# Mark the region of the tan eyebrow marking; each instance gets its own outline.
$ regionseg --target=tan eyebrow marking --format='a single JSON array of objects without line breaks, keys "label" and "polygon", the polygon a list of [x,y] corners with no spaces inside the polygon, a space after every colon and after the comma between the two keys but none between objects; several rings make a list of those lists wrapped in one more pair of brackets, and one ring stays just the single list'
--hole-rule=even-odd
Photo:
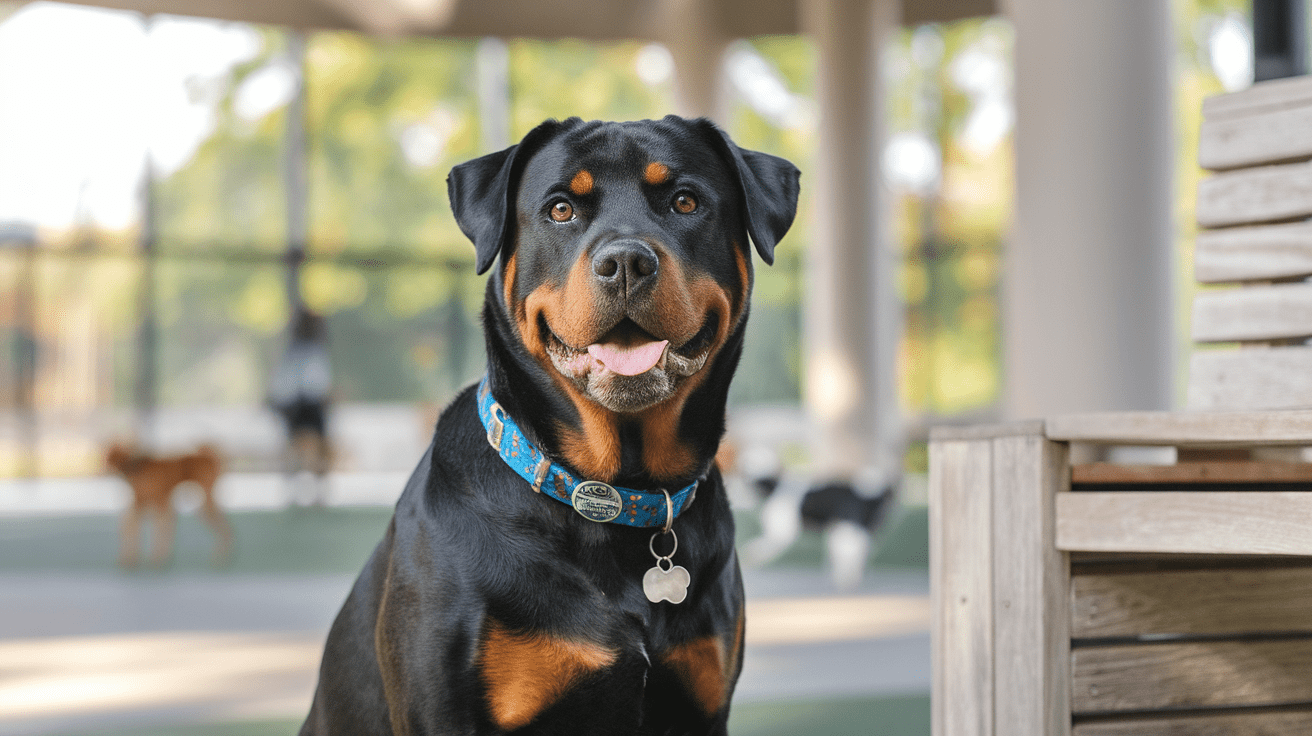
[{"label": "tan eyebrow marking", "polygon": [[578,196],[589,194],[592,190],[594,183],[591,173],[586,170],[580,170],[569,183],[569,190],[574,194]]},{"label": "tan eyebrow marking", "polygon": [[663,183],[668,179],[670,172],[668,167],[662,163],[658,162],[651,162],[647,166],[644,172],[644,181],[651,185],[658,185]]}]

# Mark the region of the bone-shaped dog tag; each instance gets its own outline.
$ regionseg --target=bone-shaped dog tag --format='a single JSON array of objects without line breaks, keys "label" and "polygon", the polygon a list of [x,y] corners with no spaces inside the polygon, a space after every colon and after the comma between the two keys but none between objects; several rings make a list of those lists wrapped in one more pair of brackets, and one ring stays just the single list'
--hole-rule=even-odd
[{"label": "bone-shaped dog tag", "polygon": [[[649,541],[649,549],[656,560],[656,565],[645,573],[643,580],[644,593],[650,602],[657,603],[666,600],[675,604],[683,602],[687,596],[687,590],[690,584],[690,575],[684,567],[673,564],[672,559],[678,548],[678,537],[668,525],[665,530],[655,532]],[[674,546],[667,555],[661,555],[656,552],[654,546],[656,538],[669,534]],[[670,497],[666,493],[667,503]]]},{"label": "bone-shaped dog tag", "polygon": [[646,597],[653,603],[658,603],[664,600],[677,604],[685,601],[690,581],[690,576],[687,570],[681,566],[671,564],[667,558],[661,558],[673,566],[668,570],[662,569],[659,560],[656,566],[646,572],[643,579],[643,587]]}]

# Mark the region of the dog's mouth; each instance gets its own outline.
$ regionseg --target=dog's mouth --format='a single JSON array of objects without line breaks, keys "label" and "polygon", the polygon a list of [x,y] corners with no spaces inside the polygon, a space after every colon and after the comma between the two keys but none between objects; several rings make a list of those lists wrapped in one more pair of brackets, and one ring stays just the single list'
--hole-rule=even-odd
[{"label": "dog's mouth", "polygon": [[554,332],[543,317],[540,325],[549,358],[559,373],[595,401],[616,412],[631,413],[653,406],[672,395],[680,382],[703,368],[712,350],[718,322],[717,316],[712,312],[692,338],[677,346],[652,334],[627,316],[589,345],[578,347],[568,344]]}]

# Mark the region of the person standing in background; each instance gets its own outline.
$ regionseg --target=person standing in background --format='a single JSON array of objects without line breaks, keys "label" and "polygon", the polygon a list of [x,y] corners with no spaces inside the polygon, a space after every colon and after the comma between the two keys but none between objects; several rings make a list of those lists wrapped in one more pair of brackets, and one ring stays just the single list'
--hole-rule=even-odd
[{"label": "person standing in background", "polygon": [[292,321],[290,339],[285,353],[274,373],[269,392],[269,403],[284,419],[288,440],[284,461],[290,501],[295,504],[302,495],[298,491],[299,478],[308,473],[311,477],[312,486],[309,498],[314,505],[324,504],[326,494],[326,475],[332,464],[333,454],[327,430],[327,415],[331,397],[332,379],[324,318],[303,306],[298,307]]}]

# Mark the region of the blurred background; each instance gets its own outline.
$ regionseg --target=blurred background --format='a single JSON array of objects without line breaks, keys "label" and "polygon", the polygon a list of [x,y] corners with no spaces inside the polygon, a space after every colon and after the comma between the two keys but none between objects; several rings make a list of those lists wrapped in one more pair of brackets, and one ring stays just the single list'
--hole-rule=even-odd
[{"label": "blurred background", "polygon": [[[77,4],[0,2],[0,734],[256,734],[293,732],[308,706],[323,636],[448,399],[482,373],[482,281],[446,202],[445,178],[452,165],[513,143],[544,118],[639,119],[674,113],[712,116],[740,145],[790,158],[804,171],[800,215],[770,268],[758,264],[746,349],[730,397],[735,499],[752,603],[747,664],[732,717],[735,734],[928,734],[929,661],[925,485],[927,427],[1089,409],[1168,408],[1179,403],[1191,289],[1196,140],[1203,97],[1306,70],[1307,24],[1300,0],[1120,0],[1082,9],[1033,0],[524,2],[123,0]],[[115,441],[164,458],[211,445],[224,463],[216,494],[236,533],[232,558],[215,567],[195,488],[182,487],[172,501],[182,513],[168,564],[128,570],[118,565],[120,515],[132,499],[126,480],[106,467],[105,449]],[[298,461],[274,388],[298,312],[320,314],[328,367],[326,473]],[[868,510],[806,503],[806,492],[832,481]],[[1083,375],[1076,390],[1052,375]]]}]

